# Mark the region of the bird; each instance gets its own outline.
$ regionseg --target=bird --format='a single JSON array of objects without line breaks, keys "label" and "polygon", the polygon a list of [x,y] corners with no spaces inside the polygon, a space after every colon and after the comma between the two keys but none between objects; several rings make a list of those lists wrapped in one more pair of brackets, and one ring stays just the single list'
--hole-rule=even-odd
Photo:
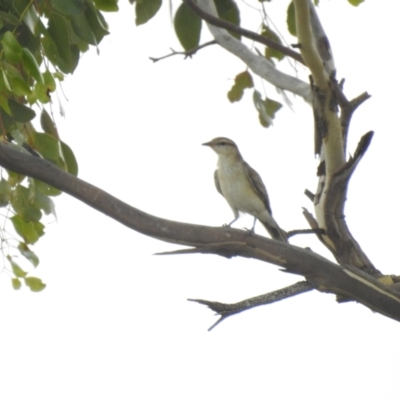
[{"label": "bird", "polygon": [[250,232],[254,232],[255,223],[257,219],[262,223],[273,239],[280,241],[287,242],[286,234],[279,226],[273,217],[266,188],[260,176],[243,158],[235,142],[228,138],[222,137],[217,137],[210,141],[202,144],[209,147],[217,153],[218,157],[218,163],[214,175],[215,185],[218,192],[225,198],[232,210],[235,218],[226,226],[231,226],[239,217],[239,211],[252,215],[254,218],[254,223]]}]

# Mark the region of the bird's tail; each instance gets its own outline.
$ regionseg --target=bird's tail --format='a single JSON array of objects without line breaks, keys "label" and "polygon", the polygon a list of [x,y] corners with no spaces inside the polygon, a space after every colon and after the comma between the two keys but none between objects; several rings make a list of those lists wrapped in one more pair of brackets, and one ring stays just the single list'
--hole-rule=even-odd
[{"label": "bird's tail", "polygon": [[269,215],[268,221],[260,221],[269,233],[272,238],[279,241],[288,242],[286,232],[279,227],[279,226],[272,216]]}]

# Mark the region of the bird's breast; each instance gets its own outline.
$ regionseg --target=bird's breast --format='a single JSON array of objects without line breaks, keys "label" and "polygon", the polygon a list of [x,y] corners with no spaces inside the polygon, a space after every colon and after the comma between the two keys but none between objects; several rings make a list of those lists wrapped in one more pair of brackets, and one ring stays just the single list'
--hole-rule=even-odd
[{"label": "bird's breast", "polygon": [[253,185],[249,179],[243,162],[238,161],[234,162],[229,162],[232,160],[219,160],[218,167],[218,176],[221,190],[223,195],[231,207],[231,208],[254,215],[264,210],[265,206],[255,191]]}]

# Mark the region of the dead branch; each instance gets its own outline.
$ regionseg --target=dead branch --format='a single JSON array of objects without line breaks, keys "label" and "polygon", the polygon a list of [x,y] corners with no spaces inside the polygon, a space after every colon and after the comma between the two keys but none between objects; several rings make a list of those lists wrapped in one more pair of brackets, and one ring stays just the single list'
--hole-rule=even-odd
[{"label": "dead branch", "polygon": [[284,288],[258,296],[254,297],[235,303],[222,303],[213,301],[198,299],[188,299],[188,301],[196,302],[207,306],[221,316],[207,331],[210,331],[225,319],[231,316],[253,308],[269,304],[276,302],[313,290],[314,288],[311,284],[305,281],[301,281]]}]

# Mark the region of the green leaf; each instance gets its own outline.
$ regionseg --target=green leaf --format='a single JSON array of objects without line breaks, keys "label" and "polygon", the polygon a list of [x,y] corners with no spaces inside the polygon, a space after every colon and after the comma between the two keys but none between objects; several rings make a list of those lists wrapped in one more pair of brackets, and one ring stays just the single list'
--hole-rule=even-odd
[{"label": "green leaf", "polygon": [[109,34],[108,30],[108,26],[102,14],[94,7],[93,3],[89,2],[85,11],[85,15],[93,33],[96,39],[96,43],[100,43],[104,36]]},{"label": "green leaf", "polygon": [[348,0],[351,5],[356,6],[357,6],[363,2],[365,1],[363,0]]},{"label": "green leaf", "polygon": [[61,141],[61,148],[63,156],[63,158],[66,164],[67,169],[67,173],[68,172],[73,175],[76,176],[78,175],[78,164],[74,154],[71,148],[65,143]]},{"label": "green leaf", "polygon": [[51,99],[48,91],[46,86],[45,85],[38,82],[37,82],[35,86],[33,92],[32,90],[32,95],[34,95],[34,98],[44,104],[48,103]]},{"label": "green leaf", "polygon": [[55,205],[53,201],[47,196],[43,195],[43,194],[36,190],[35,193],[35,205],[39,208],[44,211],[46,215],[52,214],[55,218],[56,216]]},{"label": "green leaf", "polygon": [[176,34],[183,48],[187,51],[193,49],[199,45],[202,22],[199,16],[195,13],[192,10],[186,3],[182,3],[178,9],[175,15],[174,22],[174,26]]},{"label": "green leaf", "polygon": [[46,110],[46,109],[43,108],[40,119],[41,126],[45,133],[49,134],[56,138],[57,139],[59,139],[59,137],[57,129],[52,119]]},{"label": "green leaf", "polygon": [[94,0],[94,3],[96,7],[100,10],[107,12],[111,12],[118,11],[118,0]]},{"label": "green leaf", "polygon": [[267,98],[263,100],[260,93],[256,89],[253,94],[253,101],[257,110],[259,114],[259,119],[262,126],[267,128],[271,125],[276,113],[283,105],[273,100]]},{"label": "green leaf", "polygon": [[12,171],[7,171],[8,175],[8,181],[11,187],[15,187],[16,185],[20,183],[25,179],[25,175],[20,174]]},{"label": "green leaf", "polygon": [[234,102],[239,101],[242,97],[246,88],[250,88],[253,87],[253,80],[251,75],[248,71],[244,71],[236,76],[235,78],[235,82],[231,89],[227,94],[229,101],[233,103]]},{"label": "green leaf", "polygon": [[[7,116],[11,115],[11,111],[9,107],[8,100],[7,98],[2,95],[0,95],[0,105],[1,109],[0,110],[0,114],[3,120],[3,124],[8,128],[10,126],[10,122],[12,123],[12,121],[8,121],[7,122],[7,117],[8,117],[8,120],[11,120],[11,118]],[[6,114],[2,111],[4,110],[7,114]]]},{"label": "green leaf", "polygon": [[4,11],[0,11],[0,19],[5,23],[12,25],[18,26],[20,23],[19,19],[12,14]]},{"label": "green leaf", "polygon": [[48,70],[47,70],[43,73],[44,85],[48,91],[53,92],[56,90],[56,83],[52,73]]},{"label": "green leaf", "polygon": [[11,186],[8,181],[3,178],[0,181],[0,207],[4,207],[8,205],[10,201],[11,190]]},{"label": "green leaf", "polygon": [[11,112],[12,115],[15,120],[19,122],[28,122],[32,120],[36,115],[36,113],[30,108],[24,105],[13,100],[14,99],[9,99],[9,105]]},{"label": "green leaf", "polygon": [[27,274],[19,265],[14,262],[10,256],[7,256],[7,258],[11,265],[14,275],[18,278],[24,278]]},{"label": "green leaf", "polygon": [[289,33],[294,36],[297,37],[296,23],[295,20],[295,9],[293,1],[292,0],[288,7],[287,12],[287,25]]},{"label": "green leaf", "polygon": [[42,29],[44,28],[42,23],[38,15],[34,6],[35,5],[31,5],[26,11],[23,17],[23,19],[26,25],[29,29],[33,35],[37,36],[39,34],[40,28]]},{"label": "green leaf", "polygon": [[34,244],[40,237],[44,235],[44,226],[42,223],[29,221],[24,220],[22,216],[18,215],[14,215],[10,219],[13,224],[15,230],[24,240],[28,244]]},{"label": "green leaf", "polygon": [[[222,19],[232,23],[238,26],[240,25],[240,14],[239,9],[237,5],[234,0],[215,0],[215,3],[219,17]],[[240,35],[236,33],[230,33],[235,37],[240,40]]]},{"label": "green leaf", "polygon": [[37,190],[39,192],[44,195],[49,196],[57,196],[61,194],[62,192],[58,189],[54,188],[53,186],[49,185],[48,184],[38,180],[34,180],[35,187]]},{"label": "green leaf", "polygon": [[56,162],[60,157],[60,153],[59,142],[57,138],[50,134],[46,133],[34,133],[32,136],[32,147],[42,155],[46,159],[50,161]]},{"label": "green leaf", "polygon": [[160,8],[162,3],[162,0],[137,0],[135,8],[136,12],[136,19],[135,21],[136,25],[140,25],[145,23],[147,22],[152,18],[153,18]]},{"label": "green leaf", "polygon": [[[49,19],[48,33],[51,38],[46,37],[42,39],[42,42],[45,47],[45,52],[51,61],[59,61],[55,64],[65,73],[72,73],[78,64],[80,52],[79,48],[76,44],[71,45],[71,43],[67,20],[63,16],[56,14],[52,14]],[[51,42],[53,41],[57,49],[57,53],[55,52]],[[62,61],[57,60],[57,54]]]},{"label": "green leaf", "polygon": [[4,64],[2,70],[1,68],[0,82],[2,90],[4,88],[9,91],[11,92],[12,90],[10,85],[6,74],[4,69],[3,68],[5,67]]},{"label": "green leaf", "polygon": [[45,289],[46,285],[46,284],[43,283],[42,280],[36,277],[26,277],[24,279],[26,286],[28,286],[31,291],[35,292],[39,292]]},{"label": "green leaf", "polygon": [[61,57],[58,51],[58,49],[55,43],[49,35],[42,37],[42,44],[45,55],[50,61],[52,64],[60,68],[63,72],[68,73],[68,71],[69,67],[67,65]]},{"label": "green leaf", "polygon": [[41,74],[39,66],[35,58],[31,52],[26,48],[23,48],[22,53],[22,60],[25,72],[30,76],[34,78],[38,83],[44,84],[44,80],[42,74]]},{"label": "green leaf", "polygon": [[29,221],[39,221],[43,215],[40,210],[34,203],[34,199],[30,194],[29,189],[19,184],[11,193],[11,204],[17,215],[21,216],[24,220]]},{"label": "green leaf", "polygon": [[[261,33],[261,35],[270,39],[280,44],[281,40],[277,34],[267,26],[263,25]],[[275,58],[279,60],[282,60],[285,56],[283,53],[277,50],[273,49],[269,47],[266,47],[265,52],[265,57],[270,60],[273,58]]]},{"label": "green leaf", "polygon": [[4,34],[1,41],[3,46],[4,54],[6,58],[9,62],[14,64],[19,62],[21,60],[22,56],[22,48],[18,41],[15,37],[12,32],[8,31],[4,33]]},{"label": "green leaf", "polygon": [[84,13],[74,15],[71,19],[71,25],[75,34],[83,41],[88,44],[97,45],[97,42],[93,33],[90,25]]},{"label": "green leaf", "polygon": [[23,256],[32,263],[34,267],[37,267],[39,263],[39,258],[35,255],[37,254],[33,253],[25,243],[20,242],[18,246],[18,249]]},{"label": "green leaf", "polygon": [[50,0],[52,7],[56,10],[61,13],[69,16],[73,16],[82,12],[84,12],[85,8],[84,2],[80,0]]},{"label": "green leaf", "polygon": [[13,93],[17,96],[26,96],[32,93],[30,86],[24,81],[24,80],[19,77],[10,77],[9,82]]},{"label": "green leaf", "polygon": [[11,283],[12,281],[12,286],[14,290],[18,290],[20,289],[22,284],[21,285],[21,281],[17,278],[12,278]]}]

